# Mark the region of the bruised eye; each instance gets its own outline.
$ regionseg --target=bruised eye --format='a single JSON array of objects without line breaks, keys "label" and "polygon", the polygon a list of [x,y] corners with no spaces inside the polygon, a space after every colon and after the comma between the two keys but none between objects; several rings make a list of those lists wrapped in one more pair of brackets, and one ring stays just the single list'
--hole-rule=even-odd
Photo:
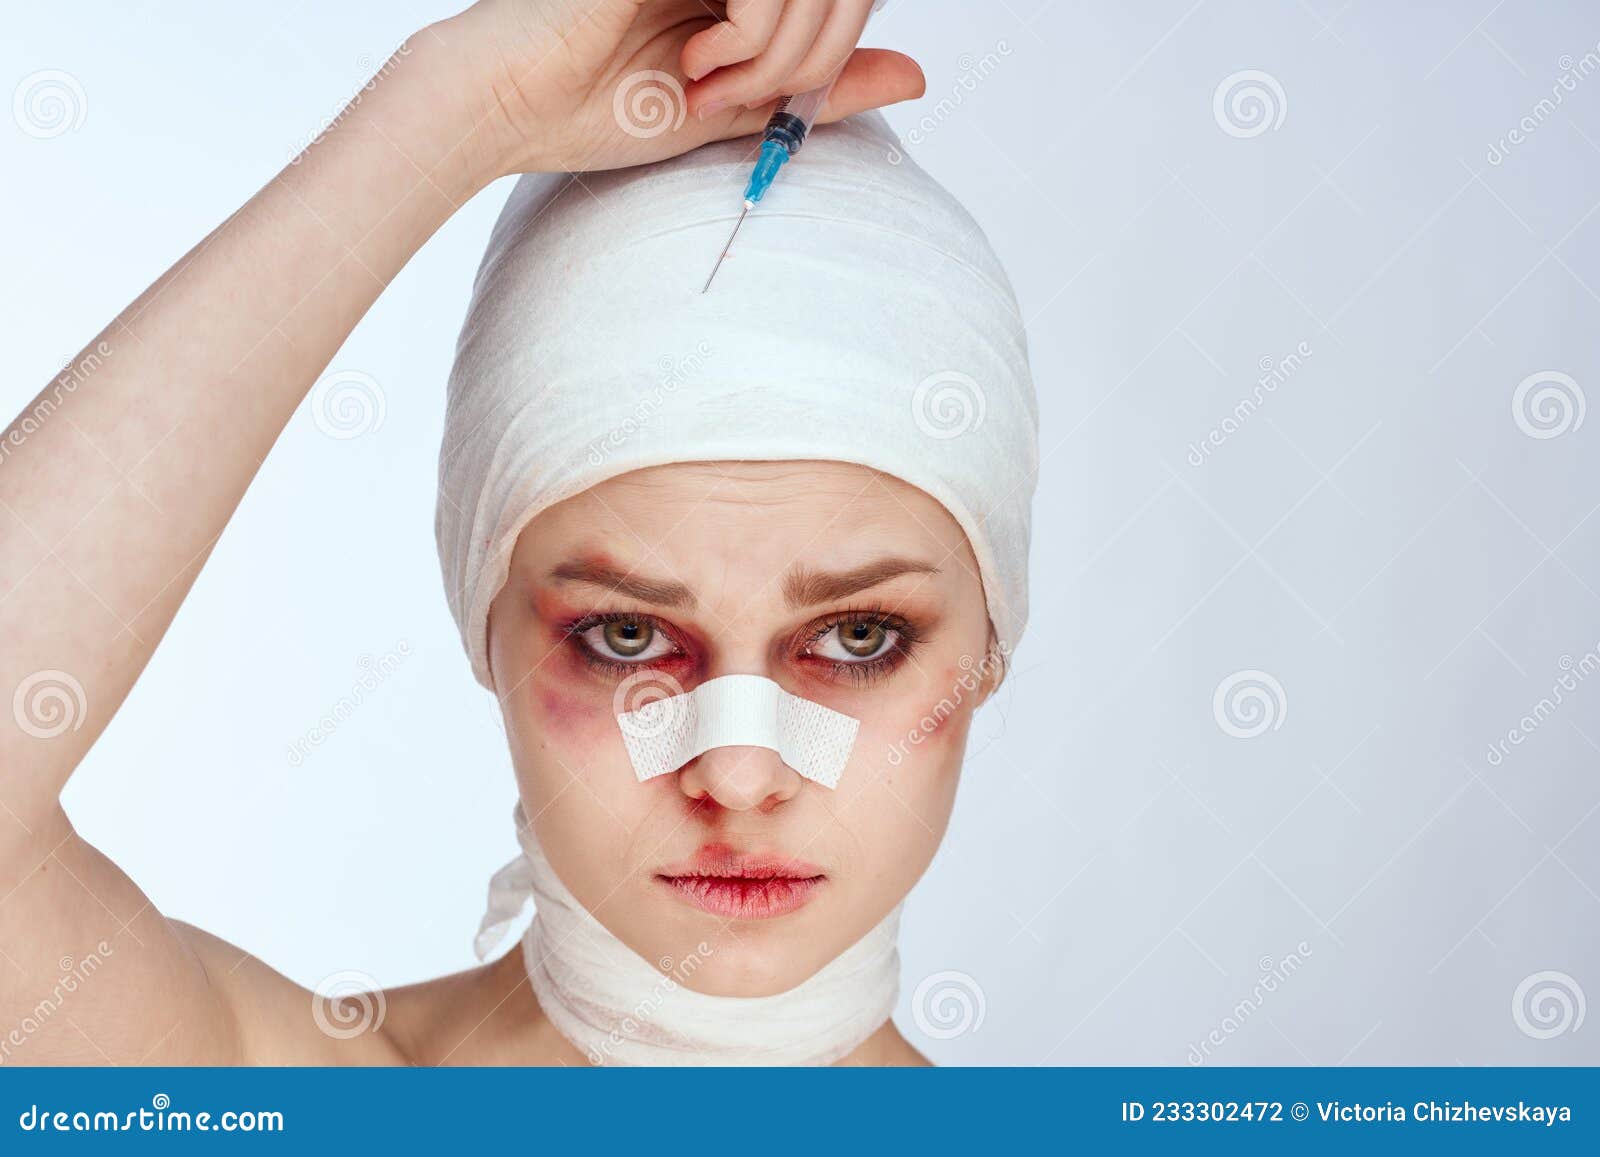
[{"label": "bruised eye", "polygon": [[583,643],[600,658],[636,662],[646,662],[670,653],[674,648],[670,641],[645,618],[621,617],[596,624],[581,632]]},{"label": "bruised eye", "polygon": [[810,646],[811,652],[821,658],[844,662],[854,662],[873,659],[892,649],[900,638],[900,633],[876,620],[854,620],[839,623],[830,628]]}]

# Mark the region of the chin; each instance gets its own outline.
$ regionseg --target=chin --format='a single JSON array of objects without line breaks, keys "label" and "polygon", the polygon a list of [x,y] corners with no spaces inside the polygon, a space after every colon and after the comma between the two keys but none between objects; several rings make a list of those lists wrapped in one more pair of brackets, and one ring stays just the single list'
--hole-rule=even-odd
[{"label": "chin", "polygon": [[679,914],[658,913],[643,937],[629,945],[665,975],[688,989],[709,995],[750,998],[777,995],[799,986],[849,946],[821,933],[828,923],[798,922],[793,918],[757,921],[728,921],[697,914],[686,920]]},{"label": "chin", "polygon": [[748,998],[775,996],[798,987],[818,971],[827,960],[797,960],[793,952],[783,953],[768,951],[753,945],[747,936],[742,943],[725,931],[705,943],[712,951],[702,956],[699,966],[688,976],[677,975],[686,988],[709,995]]}]

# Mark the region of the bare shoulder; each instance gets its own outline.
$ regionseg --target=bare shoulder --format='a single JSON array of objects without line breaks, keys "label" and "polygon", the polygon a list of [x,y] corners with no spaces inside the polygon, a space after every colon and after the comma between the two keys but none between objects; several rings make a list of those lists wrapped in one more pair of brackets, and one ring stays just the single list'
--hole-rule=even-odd
[{"label": "bare shoulder", "polygon": [[[404,1064],[404,1058],[382,1027],[382,994],[343,994],[325,998],[290,980],[250,953],[210,933],[178,921],[169,922],[202,965],[208,986],[231,1018],[238,1055],[233,1063],[249,1065],[367,1065]],[[186,1063],[188,1058],[167,1056],[150,1063]]]},{"label": "bare shoulder", "polygon": [[[375,991],[336,989],[321,995],[299,985],[246,951],[188,924],[172,923],[203,965],[210,985],[233,1019],[239,1054],[234,1063],[266,1065],[499,1065],[582,1063],[544,1018],[528,984],[517,952],[484,966],[413,984]],[[190,1058],[171,1056],[168,1061],[181,1064]]]}]

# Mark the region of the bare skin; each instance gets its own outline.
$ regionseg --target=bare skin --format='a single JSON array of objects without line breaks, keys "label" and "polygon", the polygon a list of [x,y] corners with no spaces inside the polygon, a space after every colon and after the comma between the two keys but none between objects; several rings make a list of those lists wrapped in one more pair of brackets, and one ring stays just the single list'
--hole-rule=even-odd
[{"label": "bare skin", "polygon": [[[390,992],[384,1030],[339,1040],[313,1023],[310,993],[232,945],[161,915],[131,879],[76,834],[58,802],[64,784],[131,691],[284,423],[380,292],[453,211],[497,177],[514,172],[630,166],[759,129],[769,95],[816,85],[848,57],[824,120],[921,95],[921,72],[903,55],[854,49],[869,0],[807,5],[804,24],[772,18],[772,2],[744,3],[725,25],[692,0],[603,0],[590,6],[550,0],[483,0],[458,16],[420,31],[387,73],[337,124],[138,298],[73,361],[95,367],[75,390],[48,384],[0,440],[0,684],[7,696],[42,672],[66,672],[83,691],[76,726],[48,735],[0,712],[0,1023],[30,1020],[69,962],[100,957],[100,971],[22,1041],[0,1039],[7,1056],[33,1064],[181,1064],[584,1063],[539,1014],[514,953],[489,967]],[[620,80],[646,68],[702,78],[687,86],[690,114],[680,129],[643,139],[622,131],[612,113]],[[915,1063],[915,1052],[887,1025],[847,1063]]]}]

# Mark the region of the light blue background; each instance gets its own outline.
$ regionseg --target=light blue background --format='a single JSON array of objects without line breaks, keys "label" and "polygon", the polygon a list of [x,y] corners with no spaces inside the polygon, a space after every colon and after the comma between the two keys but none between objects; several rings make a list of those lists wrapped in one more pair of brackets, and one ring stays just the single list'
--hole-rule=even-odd
[{"label": "light blue background", "polygon": [[[1496,767],[1486,752],[1600,642],[1599,416],[1550,439],[1530,437],[1513,417],[1513,392],[1530,374],[1558,370],[1600,404],[1600,70],[1539,110],[1586,56],[1600,65],[1600,11],[1585,3],[1339,3],[942,4],[896,1],[877,17],[866,41],[910,51],[928,72],[926,99],[888,111],[911,153],[969,204],[1007,263],[1027,315],[1044,430],[1032,574],[1034,616],[1007,688],[979,717],[951,836],[907,911],[901,1027],[941,1063],[1180,1063],[1214,1029],[1211,1064],[1600,1063],[1600,1023],[1537,1039],[1520,1029],[1512,998],[1526,977],[1557,970],[1600,999],[1600,679],[1588,678]],[[345,968],[397,985],[467,966],[488,875],[512,854],[509,767],[492,700],[473,684],[442,598],[431,528],[445,374],[479,252],[508,183],[467,205],[397,279],[329,367],[372,375],[388,403],[382,427],[356,440],[327,438],[303,408],[266,464],[149,670],[66,794],[74,821],[169,913],[229,938],[307,986]],[[43,68],[69,71],[83,92],[83,124],[45,141],[0,118],[1,404],[12,414],[107,320],[280,167],[408,34],[449,7],[402,0],[382,5],[57,4],[13,7],[0,55],[4,91]],[[1218,726],[1212,694],[1230,674],[1264,670],[1281,684],[1277,728],[1244,740]],[[1212,100],[1225,77],[1264,71],[1282,88],[1282,123],[1253,137],[1225,132]],[[378,657],[405,642],[411,657],[298,768],[285,753]],[[1302,342],[1311,355],[1196,467],[1188,452]],[[938,1037],[937,1006],[912,1007],[919,980],[945,971],[981,1009]],[[1304,961],[1274,992],[1256,994],[1261,962]],[[1498,145],[1526,116],[1534,128],[1508,150]]]}]

